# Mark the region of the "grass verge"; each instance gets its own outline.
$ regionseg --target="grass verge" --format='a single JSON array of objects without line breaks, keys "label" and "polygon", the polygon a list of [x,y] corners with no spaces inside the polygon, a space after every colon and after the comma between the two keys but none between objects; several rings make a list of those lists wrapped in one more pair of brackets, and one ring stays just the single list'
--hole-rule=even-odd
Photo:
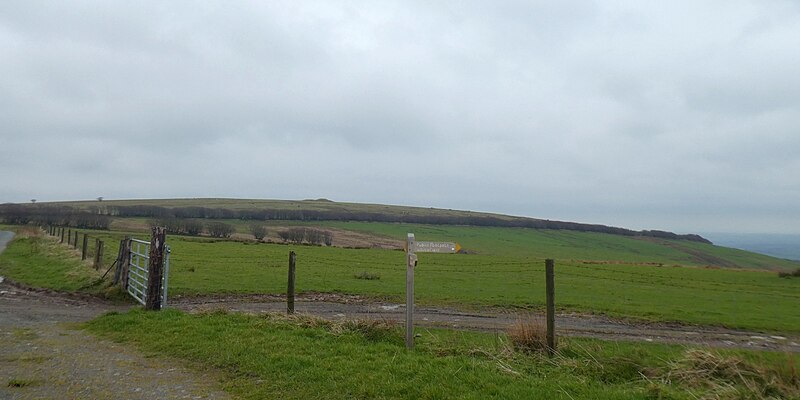
[{"label": "grass verge", "polygon": [[[530,354],[512,351],[506,336],[441,330],[426,330],[418,340],[415,351],[404,349],[401,331],[391,327],[353,322],[333,323],[306,317],[289,318],[277,315],[251,316],[218,312],[192,315],[169,310],[159,313],[135,311],[124,314],[108,314],[86,324],[88,331],[120,342],[131,343],[146,352],[188,360],[197,367],[221,370],[225,377],[224,388],[243,399],[280,398],[294,399],[325,398],[449,399],[522,398],[575,399],[690,399],[712,396],[716,398],[796,398],[800,393],[792,360],[781,353],[707,352],[728,365],[738,364],[741,371],[756,372],[765,378],[739,382],[734,375],[715,374],[713,385],[709,378],[686,379],[673,373],[694,350],[676,346],[625,343],[572,339],[565,342],[557,358],[549,359],[537,353]],[[739,364],[728,362],[735,357]]]},{"label": "grass verge", "polygon": [[95,270],[89,263],[80,260],[80,254],[75,250],[59,242],[54,238],[46,236],[36,228],[17,228],[17,234],[0,256],[0,275],[29,286],[51,289],[66,292],[81,292],[99,295],[103,297],[115,300],[121,300],[126,297],[115,287],[109,288],[110,279],[101,279],[105,269]]}]

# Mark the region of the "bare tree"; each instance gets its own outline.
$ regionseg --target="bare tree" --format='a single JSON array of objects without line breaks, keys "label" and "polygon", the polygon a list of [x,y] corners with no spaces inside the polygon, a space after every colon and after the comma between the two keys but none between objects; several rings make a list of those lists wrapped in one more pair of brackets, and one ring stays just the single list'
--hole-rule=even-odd
[{"label": "bare tree", "polygon": [[265,238],[267,234],[267,230],[265,226],[263,225],[254,223],[249,226],[250,232],[254,235],[255,239],[260,241],[264,239]]},{"label": "bare tree", "polygon": [[37,200],[36,199],[32,199],[30,200],[32,204],[35,204]]},{"label": "bare tree", "polygon": [[223,238],[228,238],[232,235],[235,230],[233,226],[222,222],[210,222],[206,224],[206,228],[210,236],[214,237]]}]

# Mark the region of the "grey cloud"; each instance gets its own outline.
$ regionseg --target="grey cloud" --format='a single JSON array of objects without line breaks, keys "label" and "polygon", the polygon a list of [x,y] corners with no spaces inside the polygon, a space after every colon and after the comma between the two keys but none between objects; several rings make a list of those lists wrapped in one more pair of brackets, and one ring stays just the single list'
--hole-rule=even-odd
[{"label": "grey cloud", "polygon": [[[41,199],[202,196],[316,198],[472,209],[655,229],[796,231],[800,218],[799,116],[800,29],[797,2],[614,3],[583,1],[553,2],[168,2],[25,2],[0,4],[0,201]],[[150,163],[162,164],[163,176],[148,182],[138,174]]]}]

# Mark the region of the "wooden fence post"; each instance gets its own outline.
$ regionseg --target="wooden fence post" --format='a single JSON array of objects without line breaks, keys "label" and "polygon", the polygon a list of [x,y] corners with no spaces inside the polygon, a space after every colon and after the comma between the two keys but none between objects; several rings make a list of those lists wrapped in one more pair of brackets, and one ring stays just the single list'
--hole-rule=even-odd
[{"label": "wooden fence post", "polygon": [[130,238],[126,237],[120,241],[120,243],[116,269],[113,284],[121,283],[123,289],[127,290],[127,278],[130,259],[130,253],[131,247]]},{"label": "wooden fence post", "polygon": [[290,251],[289,256],[288,284],[287,293],[287,314],[294,314],[295,310],[295,277],[296,259],[296,255],[294,251]]},{"label": "wooden fence post", "polygon": [[554,259],[546,259],[545,263],[546,281],[546,317],[547,335],[546,339],[547,343],[547,352],[548,356],[552,357],[556,349],[555,334],[555,300],[554,277]]},{"label": "wooden fence post", "polygon": [[147,294],[145,305],[145,310],[160,310],[162,302],[162,285],[166,232],[164,227],[153,227],[152,232],[149,256]]},{"label": "wooden fence post", "polygon": [[96,270],[102,267],[102,263],[104,248],[104,242],[102,241],[98,238],[97,240],[96,238],[96,252],[94,260],[94,266]]},{"label": "wooden fence post", "polygon": [[60,243],[63,243],[64,241],[64,229],[62,226],[60,234]]},{"label": "wooden fence post", "polygon": [[88,253],[88,234],[84,234],[82,245],[81,261],[86,260]]},{"label": "wooden fence post", "polygon": [[[80,233],[76,231],[74,235],[73,241],[72,243],[72,247],[75,249],[77,249],[78,245],[78,233]],[[84,235],[85,237],[85,232]]]}]

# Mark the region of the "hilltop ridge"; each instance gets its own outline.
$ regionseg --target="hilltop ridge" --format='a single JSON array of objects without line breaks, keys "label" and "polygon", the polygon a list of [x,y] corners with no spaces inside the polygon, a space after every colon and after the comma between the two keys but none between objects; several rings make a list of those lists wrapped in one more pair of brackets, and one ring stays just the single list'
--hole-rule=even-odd
[{"label": "hilltop ridge", "polygon": [[24,218],[45,218],[50,214],[80,212],[117,217],[135,217],[158,218],[169,217],[184,218],[303,221],[338,221],[416,223],[422,224],[508,227],[605,233],[620,235],[682,240],[712,244],[708,239],[696,234],[680,234],[659,230],[644,230],[638,231],[619,227],[481,212],[408,206],[339,202],[326,199],[299,200],[236,199],[222,198],[186,198],[182,199],[148,199],[77,201],[70,201],[28,204],[0,204],[0,215],[8,219],[18,215]]}]

